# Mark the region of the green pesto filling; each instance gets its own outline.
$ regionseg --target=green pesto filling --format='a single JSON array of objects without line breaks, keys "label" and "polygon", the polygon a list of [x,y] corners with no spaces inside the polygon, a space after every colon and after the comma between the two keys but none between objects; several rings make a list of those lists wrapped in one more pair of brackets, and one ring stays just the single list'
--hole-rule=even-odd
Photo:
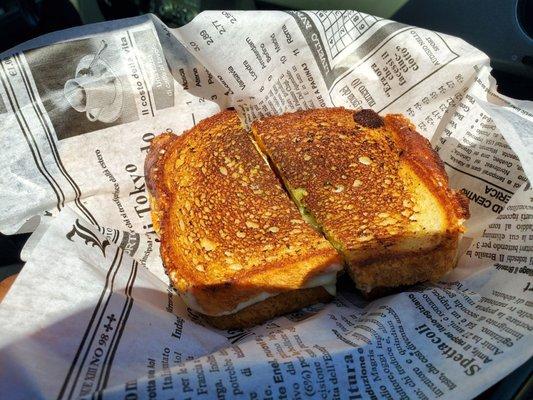
[{"label": "green pesto filling", "polygon": [[291,196],[299,209],[302,218],[316,230],[323,234],[333,247],[339,252],[344,253],[344,248],[341,243],[336,240],[326,231],[320,226],[318,222],[314,216],[305,206],[302,202],[303,199],[308,193],[305,188],[301,188],[291,189],[284,180],[285,184],[291,194]]},{"label": "green pesto filling", "polygon": [[302,199],[309,193],[303,188],[299,188],[293,189],[288,186],[284,180],[285,185],[288,189],[290,193],[293,200],[296,204],[304,221],[312,226],[317,231],[321,232],[321,228],[315,218],[302,203]]}]

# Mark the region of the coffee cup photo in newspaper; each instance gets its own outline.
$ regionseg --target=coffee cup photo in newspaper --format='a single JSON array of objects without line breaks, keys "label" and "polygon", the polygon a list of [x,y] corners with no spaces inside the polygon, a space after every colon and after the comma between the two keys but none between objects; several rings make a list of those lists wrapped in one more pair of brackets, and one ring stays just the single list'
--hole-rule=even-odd
[{"label": "coffee cup photo in newspaper", "polygon": [[27,59],[29,69],[35,80],[34,92],[41,98],[44,107],[60,139],[79,135],[138,120],[139,114],[128,76],[124,72],[124,59],[117,56],[118,40],[112,37],[80,39],[72,42],[60,43],[44,48],[35,50]]},{"label": "coffee cup photo in newspaper", "polygon": [[114,73],[101,54],[107,45],[104,40],[102,42],[102,49],[96,54],[83,57],[80,61],[76,69],[75,77],[66,82],[64,88],[64,95],[69,103],[75,110],[86,114],[88,120],[92,122],[99,121],[106,123],[112,123],[120,117],[123,105],[123,93],[121,81]]}]

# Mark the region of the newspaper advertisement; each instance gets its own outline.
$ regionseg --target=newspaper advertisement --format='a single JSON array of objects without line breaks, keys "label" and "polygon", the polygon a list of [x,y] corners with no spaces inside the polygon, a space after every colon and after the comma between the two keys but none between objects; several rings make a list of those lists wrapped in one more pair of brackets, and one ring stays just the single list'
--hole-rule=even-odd
[{"label": "newspaper advertisement", "polygon": [[[499,95],[486,55],[460,39],[353,11],[207,11],[182,28],[170,29],[152,15],[82,27],[47,35],[0,55],[0,139],[5,155],[2,160],[0,230],[5,234],[34,231],[22,253],[26,264],[0,308],[0,366],[0,392],[11,398],[56,398],[259,399],[473,398],[533,356],[533,192],[529,183],[533,175],[533,104]],[[203,324],[170,287],[160,260],[158,240],[151,222],[143,165],[152,138],[165,131],[180,133],[228,106],[236,108],[246,125],[259,117],[317,107],[371,108],[382,114],[401,113],[408,116],[439,153],[453,186],[469,197],[471,217],[461,244],[459,266],[439,284],[417,286],[400,293],[370,302],[363,300],[347,279],[341,279],[337,297],[331,303],[314,305],[248,330],[220,331]]]}]

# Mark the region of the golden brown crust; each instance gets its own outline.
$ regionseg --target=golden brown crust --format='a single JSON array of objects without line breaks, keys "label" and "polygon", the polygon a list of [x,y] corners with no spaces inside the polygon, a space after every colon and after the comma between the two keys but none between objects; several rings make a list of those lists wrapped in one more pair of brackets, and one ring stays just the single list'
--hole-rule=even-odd
[{"label": "golden brown crust", "polygon": [[278,316],[296,311],[302,308],[313,304],[329,302],[334,297],[321,287],[314,288],[294,290],[282,293],[247,307],[231,315],[215,316],[201,315],[207,322],[218,329],[239,329],[251,327]]},{"label": "golden brown crust", "polygon": [[257,151],[234,111],[226,111],[204,120],[191,130],[178,137],[164,134],[154,140],[146,161],[147,184],[152,198],[154,224],[160,233],[163,263],[172,282],[179,292],[194,297],[197,306],[207,314],[214,315],[231,310],[261,293],[275,294],[304,287],[312,278],[323,273],[332,264],[340,262],[339,256],[326,240],[305,224],[294,205],[290,201],[266,162]]},{"label": "golden brown crust", "polygon": [[406,118],[399,114],[389,114],[384,117],[385,123],[387,128],[396,135],[396,142],[403,152],[403,159],[413,168],[420,179],[422,179],[435,195],[441,200],[441,204],[446,208],[447,212],[454,215],[458,220],[469,218],[468,200],[462,193],[454,191],[449,188],[448,177],[445,170],[443,162],[431,146],[430,142],[416,131],[414,125]]},{"label": "golden brown crust", "polygon": [[164,133],[155,137],[152,141],[149,152],[146,157],[144,166],[146,185],[148,190],[151,209],[152,223],[155,231],[160,237],[161,221],[162,217],[168,206],[169,196],[169,190],[165,185],[165,181],[163,178],[164,164],[168,154],[172,154],[172,147],[178,144],[182,137],[169,133]]},{"label": "golden brown crust", "polygon": [[[289,188],[299,200],[301,206],[312,214],[330,241],[343,252],[358,286],[366,292],[375,286],[396,286],[441,276],[453,266],[454,255],[448,250],[450,245],[455,249],[462,226],[462,220],[468,218],[468,209],[464,197],[448,188],[448,179],[441,160],[431,147],[429,142],[415,131],[414,126],[405,118],[399,115],[389,115],[383,118],[371,110],[355,112],[340,108],[302,111],[257,121],[252,126],[252,131],[261,147],[270,157]],[[428,254],[435,258],[436,265],[428,264]],[[425,259],[426,265],[417,265],[419,259]]]}]

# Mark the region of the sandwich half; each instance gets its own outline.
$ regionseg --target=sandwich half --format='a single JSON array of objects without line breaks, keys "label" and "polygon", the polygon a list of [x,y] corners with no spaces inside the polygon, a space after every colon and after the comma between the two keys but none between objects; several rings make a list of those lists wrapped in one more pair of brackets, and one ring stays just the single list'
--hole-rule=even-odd
[{"label": "sandwich half", "polygon": [[261,150],[265,153],[306,220],[320,230],[345,259],[348,273],[359,290],[369,297],[385,294],[397,288],[425,281],[436,281],[455,266],[458,242],[463,229],[463,221],[469,217],[467,199],[448,187],[448,179],[441,160],[426,139],[417,133],[410,121],[400,115],[388,115],[383,118],[371,110],[355,112],[341,108],[304,111],[267,118],[254,122],[252,132]]},{"label": "sandwich half", "polygon": [[336,274],[342,269],[342,259],[325,238],[306,223],[248,134],[242,127],[236,111],[225,111],[203,121],[182,135],[162,134],[154,139],[145,163],[145,171],[152,209],[154,227],[160,236],[163,263],[171,282],[188,306],[202,315],[213,326],[224,329],[248,327],[314,303],[328,301],[335,293]]}]

